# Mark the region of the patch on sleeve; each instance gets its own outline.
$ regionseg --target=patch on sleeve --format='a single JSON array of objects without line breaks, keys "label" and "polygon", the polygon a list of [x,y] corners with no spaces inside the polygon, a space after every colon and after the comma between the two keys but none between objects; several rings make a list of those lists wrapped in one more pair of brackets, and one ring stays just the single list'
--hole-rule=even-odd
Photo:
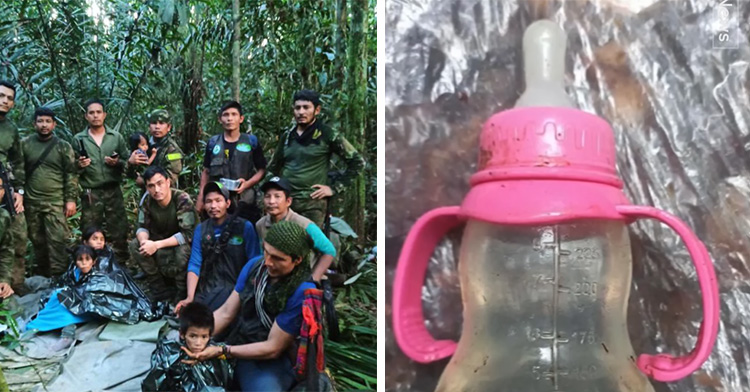
[{"label": "patch on sleeve", "polygon": [[169,161],[173,161],[177,160],[182,159],[182,154],[178,153],[180,152],[177,152],[173,153],[167,154],[167,160]]}]

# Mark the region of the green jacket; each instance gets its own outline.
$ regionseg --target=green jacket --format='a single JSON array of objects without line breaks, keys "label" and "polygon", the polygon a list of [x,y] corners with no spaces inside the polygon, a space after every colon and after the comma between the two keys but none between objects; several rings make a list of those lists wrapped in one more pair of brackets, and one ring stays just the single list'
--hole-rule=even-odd
[{"label": "green jacket", "polygon": [[10,230],[11,220],[11,216],[4,208],[0,208],[0,282],[11,283],[12,270],[14,261],[14,246]]},{"label": "green jacket", "polygon": [[336,154],[346,163],[346,170],[331,187],[335,193],[339,193],[354,180],[365,165],[363,158],[343,136],[318,120],[304,131],[302,135],[297,135],[296,126],[282,134],[268,168],[269,172],[286,179],[290,184],[292,189],[291,196],[295,198],[309,199],[311,193],[315,191],[311,185],[320,184],[329,185],[328,173],[330,169],[331,155]]},{"label": "green jacket", "polygon": [[[76,154],[75,158],[78,159],[80,152],[81,142],[91,160],[91,164],[85,168],[78,170],[80,184],[83,189],[93,189],[120,184],[125,166],[130,154],[128,148],[127,144],[121,134],[105,128],[105,134],[101,146],[98,146],[94,140],[89,134],[88,128],[83,131],[75,135],[73,148]],[[119,157],[118,164],[113,167],[105,164],[104,158],[112,155],[113,152],[119,152]]]},{"label": "green jacket", "polygon": [[136,233],[145,231],[149,233],[149,239],[153,241],[160,240],[175,236],[180,245],[185,244],[190,244],[193,236],[193,231],[196,225],[197,218],[193,202],[188,194],[176,189],[171,189],[172,197],[169,205],[165,207],[160,207],[157,202],[147,195],[139,210],[137,226],[138,228]]},{"label": "green jacket", "polygon": [[[65,141],[60,139],[55,136],[48,141],[41,141],[37,134],[26,136],[21,142],[25,164],[25,173],[30,176],[26,179],[25,197],[32,201],[58,204],[62,206],[64,202],[76,202],[78,197],[78,181],[73,148]],[[58,142],[33,173],[28,172],[30,168],[38,161],[43,151],[51,144],[55,138]]]},{"label": "green jacket", "polygon": [[10,168],[12,174],[11,185],[17,189],[24,189],[25,179],[25,175],[22,152],[19,133],[14,123],[6,118],[0,121],[0,161],[6,168]]}]

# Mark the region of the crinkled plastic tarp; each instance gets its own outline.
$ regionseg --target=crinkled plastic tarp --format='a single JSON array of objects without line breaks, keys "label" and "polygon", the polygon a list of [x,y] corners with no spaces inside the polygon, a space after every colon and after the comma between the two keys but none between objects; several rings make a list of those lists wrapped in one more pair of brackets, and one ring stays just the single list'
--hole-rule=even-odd
[{"label": "crinkled plastic tarp", "polygon": [[[512,108],[524,88],[521,46],[523,30],[534,20],[545,18],[558,22],[569,36],[566,63],[567,91],[579,108],[605,118],[612,124],[616,137],[619,174],[624,181],[626,194],[634,204],[655,206],[681,217],[706,244],[718,270],[721,300],[721,326],[715,349],[702,369],[682,381],[666,384],[653,382],[656,391],[750,391],[750,282],[750,126],[748,21],[750,1],[729,1],[739,13],[739,26],[727,30],[739,42],[736,49],[714,49],[712,41],[722,24],[718,0],[676,1],[633,0],[589,2],[438,0],[386,1],[386,176],[387,298],[386,389],[393,391],[433,391],[447,360],[425,366],[409,361],[399,349],[392,334],[390,312],[393,274],[405,235],[418,217],[433,208],[459,204],[467,192],[469,176],[476,170],[480,126],[495,112]],[[636,353],[663,352],[684,355],[694,346],[701,318],[700,293],[692,263],[677,234],[653,221],[643,220],[630,226],[633,255],[633,284],[629,306],[629,330]],[[461,323],[461,302],[455,263],[460,237],[456,232],[441,243],[430,261],[423,297],[427,327],[436,338],[459,338]]]},{"label": "crinkled plastic tarp", "polygon": [[134,324],[142,320],[151,321],[158,319],[168,312],[168,304],[159,302],[153,304],[126,271],[121,268],[114,258],[110,248],[107,248],[97,256],[97,266],[79,282],[75,281],[73,273],[74,269],[74,263],[61,278],[62,289],[58,295],[61,304],[74,314],[94,313],[107,319],[130,324]]},{"label": "crinkled plastic tarp", "polygon": [[163,340],[158,343],[151,357],[152,368],[144,380],[142,386],[143,391],[173,391],[177,392],[210,391],[224,391],[233,378],[234,370],[234,364],[229,361],[216,358],[191,365],[185,364],[180,361],[189,359],[185,353],[180,348],[184,343],[172,340]]}]

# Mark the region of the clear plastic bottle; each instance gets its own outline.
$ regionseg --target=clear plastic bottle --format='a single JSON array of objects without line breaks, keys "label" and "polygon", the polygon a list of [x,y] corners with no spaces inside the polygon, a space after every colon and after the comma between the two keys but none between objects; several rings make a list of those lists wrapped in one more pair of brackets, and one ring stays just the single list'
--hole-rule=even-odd
[{"label": "clear plastic bottle", "polygon": [[626,314],[632,271],[629,239],[626,226],[622,222],[601,220],[584,220],[573,223],[550,226],[501,226],[471,220],[466,226],[458,268],[460,276],[464,311],[463,333],[457,349],[439,382],[438,391],[551,392],[556,391],[575,392],[654,391],[645,375],[636,368],[636,358],[626,329]]}]

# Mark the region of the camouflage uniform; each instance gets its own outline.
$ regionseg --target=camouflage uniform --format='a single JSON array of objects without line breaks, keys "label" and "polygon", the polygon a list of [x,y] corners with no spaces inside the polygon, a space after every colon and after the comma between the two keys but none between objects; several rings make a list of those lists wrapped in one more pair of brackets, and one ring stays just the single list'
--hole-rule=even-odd
[{"label": "camouflage uniform", "polygon": [[14,256],[13,249],[13,238],[9,230],[11,223],[11,218],[10,213],[3,208],[0,208],[0,282],[9,283],[11,282]]},{"label": "camouflage uniform", "polygon": [[[106,129],[101,146],[97,145],[87,129],[75,135],[74,140],[74,148],[77,160],[80,155],[80,149],[82,145],[91,160],[91,164],[85,168],[78,170],[80,184],[82,189],[81,198],[81,230],[90,225],[97,225],[103,228],[112,242],[117,259],[121,264],[128,265],[127,239],[128,231],[128,222],[125,210],[123,196],[120,186],[122,180],[122,176],[129,154],[126,142],[119,133]],[[111,154],[116,151],[119,155],[118,164],[114,167],[106,165],[104,159]]]},{"label": "camouflage uniform", "polygon": [[174,236],[178,241],[179,245],[174,247],[158,249],[152,256],[142,256],[139,252],[140,244],[137,238],[130,242],[131,257],[140,265],[146,275],[146,283],[149,291],[154,299],[165,299],[170,300],[174,298],[183,299],[186,295],[187,262],[190,255],[192,238],[197,219],[194,204],[188,194],[176,189],[171,189],[172,195],[170,203],[165,207],[161,207],[148,195],[140,207],[138,219],[138,228],[136,233],[147,232],[151,241],[158,241]]},{"label": "camouflage uniform", "polygon": [[179,189],[179,176],[182,171],[184,154],[178,144],[172,139],[170,135],[168,135],[158,140],[150,137],[150,142],[158,149],[154,160],[151,166],[158,166],[164,168],[167,172],[171,181],[172,188]]},{"label": "camouflage uniform", "polygon": [[[177,142],[173,140],[169,134],[160,139],[149,137],[149,144],[157,149],[156,156],[151,166],[158,166],[166,170],[171,181],[172,188],[179,189],[179,177],[183,167],[184,154]],[[171,119],[169,113],[165,110],[159,109],[152,112],[149,116],[149,122],[160,121],[171,124]],[[137,168],[143,168],[143,166],[136,166],[134,165],[129,167],[128,174],[131,177],[136,177],[136,171],[143,172]]]},{"label": "camouflage uniform", "polygon": [[326,199],[313,200],[310,196],[315,190],[312,185],[318,184],[329,185],[328,173],[330,168],[330,158],[333,153],[337,155],[346,163],[346,170],[331,187],[334,194],[340,193],[348,185],[352,182],[364,167],[364,160],[349,142],[339,133],[317,120],[299,136],[295,126],[280,136],[279,142],[268,168],[269,172],[286,179],[290,183],[292,190],[290,195],[293,199],[292,206],[297,213],[306,217],[321,227],[325,219]]},{"label": "camouflage uniform", "polygon": [[[69,263],[66,253],[70,232],[64,212],[64,203],[69,202],[75,203],[78,196],[78,187],[73,149],[70,144],[54,136],[46,141],[41,141],[36,134],[23,138],[22,145],[27,178],[24,202],[26,211],[29,237],[33,244],[37,262],[35,274],[49,277],[60,275],[66,271]],[[40,155],[52,143],[57,143],[32,174],[29,170],[39,159]]]},{"label": "camouflage uniform", "polygon": [[[8,118],[0,119],[0,160],[12,174],[11,183],[15,190],[19,191],[24,189],[25,179],[25,173],[19,133],[15,125]],[[15,258],[13,263],[11,285],[15,291],[20,291],[25,278],[25,259],[27,247],[27,226],[24,212],[12,217],[9,229],[12,237]]]}]

